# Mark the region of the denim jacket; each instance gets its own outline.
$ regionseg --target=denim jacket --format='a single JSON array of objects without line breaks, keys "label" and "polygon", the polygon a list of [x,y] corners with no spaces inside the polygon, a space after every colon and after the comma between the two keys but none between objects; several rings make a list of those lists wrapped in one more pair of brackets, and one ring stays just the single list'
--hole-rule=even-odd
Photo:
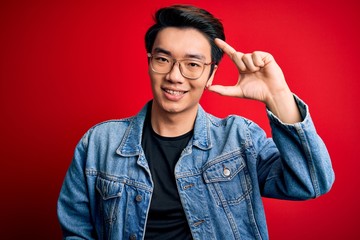
[{"label": "denim jacket", "polygon": [[[263,130],[250,120],[237,116],[229,116],[222,120],[207,113],[199,106],[192,139],[182,153],[175,168],[174,175],[182,204],[194,239],[268,239],[266,221],[261,197],[295,200],[303,200],[317,197],[329,191],[334,181],[334,175],[327,150],[323,142],[317,134],[308,111],[308,106],[295,96],[296,101],[304,120],[294,124],[284,124],[268,111],[273,138],[267,138]],[[83,137],[76,148],[73,160],[67,172],[58,201],[58,216],[65,239],[143,239],[153,188],[151,173],[141,145],[142,133],[147,107],[145,106],[135,117],[101,123],[90,129]]]}]

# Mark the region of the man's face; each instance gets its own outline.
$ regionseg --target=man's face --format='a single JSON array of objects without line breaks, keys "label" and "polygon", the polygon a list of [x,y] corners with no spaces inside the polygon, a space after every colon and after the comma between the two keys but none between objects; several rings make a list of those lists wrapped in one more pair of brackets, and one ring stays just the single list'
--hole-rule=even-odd
[{"label": "man's face", "polygon": [[[178,62],[176,63],[168,74],[162,74],[153,72],[149,64],[149,73],[151,81],[154,100],[153,104],[156,109],[163,113],[196,113],[198,103],[206,86],[210,86],[213,78],[216,67],[211,77],[209,78],[211,67],[210,65],[206,65],[201,77],[195,80],[188,79],[181,75]],[[192,59],[199,60],[205,63],[211,63],[211,48],[210,44],[204,35],[195,29],[189,28],[184,29],[172,27],[166,27],[158,33],[153,45],[152,54],[159,53],[163,56],[178,60],[187,59]]]}]

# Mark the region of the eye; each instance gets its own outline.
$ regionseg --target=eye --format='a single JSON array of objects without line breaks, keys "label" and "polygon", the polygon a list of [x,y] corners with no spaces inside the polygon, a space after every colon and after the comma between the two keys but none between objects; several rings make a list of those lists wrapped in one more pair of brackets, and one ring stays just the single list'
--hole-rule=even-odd
[{"label": "eye", "polygon": [[156,62],[164,64],[165,63],[169,63],[170,61],[167,57],[161,56],[154,56],[154,59]]},{"label": "eye", "polygon": [[186,64],[187,67],[190,68],[200,68],[202,67],[202,63],[195,61],[187,61]]}]

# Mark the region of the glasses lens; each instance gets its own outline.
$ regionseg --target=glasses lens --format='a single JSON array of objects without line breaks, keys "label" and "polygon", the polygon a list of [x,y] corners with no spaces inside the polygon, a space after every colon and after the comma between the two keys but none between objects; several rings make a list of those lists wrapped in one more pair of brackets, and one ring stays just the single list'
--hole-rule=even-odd
[{"label": "glasses lens", "polygon": [[152,62],[151,60],[152,66],[154,71],[160,73],[168,73],[171,71],[172,65],[171,60],[167,57],[160,55],[153,55],[152,58]]},{"label": "glasses lens", "polygon": [[204,68],[204,64],[201,62],[194,60],[185,60],[181,62],[181,69],[183,76],[189,78],[193,79],[198,78],[202,75]]}]

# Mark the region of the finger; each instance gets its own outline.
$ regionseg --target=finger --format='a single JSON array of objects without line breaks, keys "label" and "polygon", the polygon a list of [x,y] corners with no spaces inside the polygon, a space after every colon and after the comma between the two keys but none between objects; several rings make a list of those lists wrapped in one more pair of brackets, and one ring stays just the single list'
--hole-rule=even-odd
[{"label": "finger", "polygon": [[243,97],[243,94],[241,90],[239,92],[239,89],[233,86],[228,86],[216,85],[212,85],[207,89],[213,92],[217,93],[224,96],[239,97]]},{"label": "finger", "polygon": [[217,38],[214,40],[216,45],[221,49],[228,55],[231,57],[235,52],[237,52],[234,48],[224,41],[218,38]]},{"label": "finger", "polygon": [[247,68],[246,71],[251,72],[255,72],[260,70],[260,67],[255,65],[255,63],[253,59],[253,54],[244,54],[242,58],[242,60],[245,64]]},{"label": "finger", "polygon": [[244,54],[241,52],[236,51],[235,49],[224,41],[218,38],[216,38],[215,41],[216,45],[221,49],[225,52],[224,53],[228,55],[237,66],[241,72],[246,70],[246,67],[243,61],[242,62],[242,58]]},{"label": "finger", "polygon": [[265,63],[263,59],[262,52],[256,51],[252,54],[252,59],[254,63],[255,66],[260,67],[264,67],[265,65]]}]

